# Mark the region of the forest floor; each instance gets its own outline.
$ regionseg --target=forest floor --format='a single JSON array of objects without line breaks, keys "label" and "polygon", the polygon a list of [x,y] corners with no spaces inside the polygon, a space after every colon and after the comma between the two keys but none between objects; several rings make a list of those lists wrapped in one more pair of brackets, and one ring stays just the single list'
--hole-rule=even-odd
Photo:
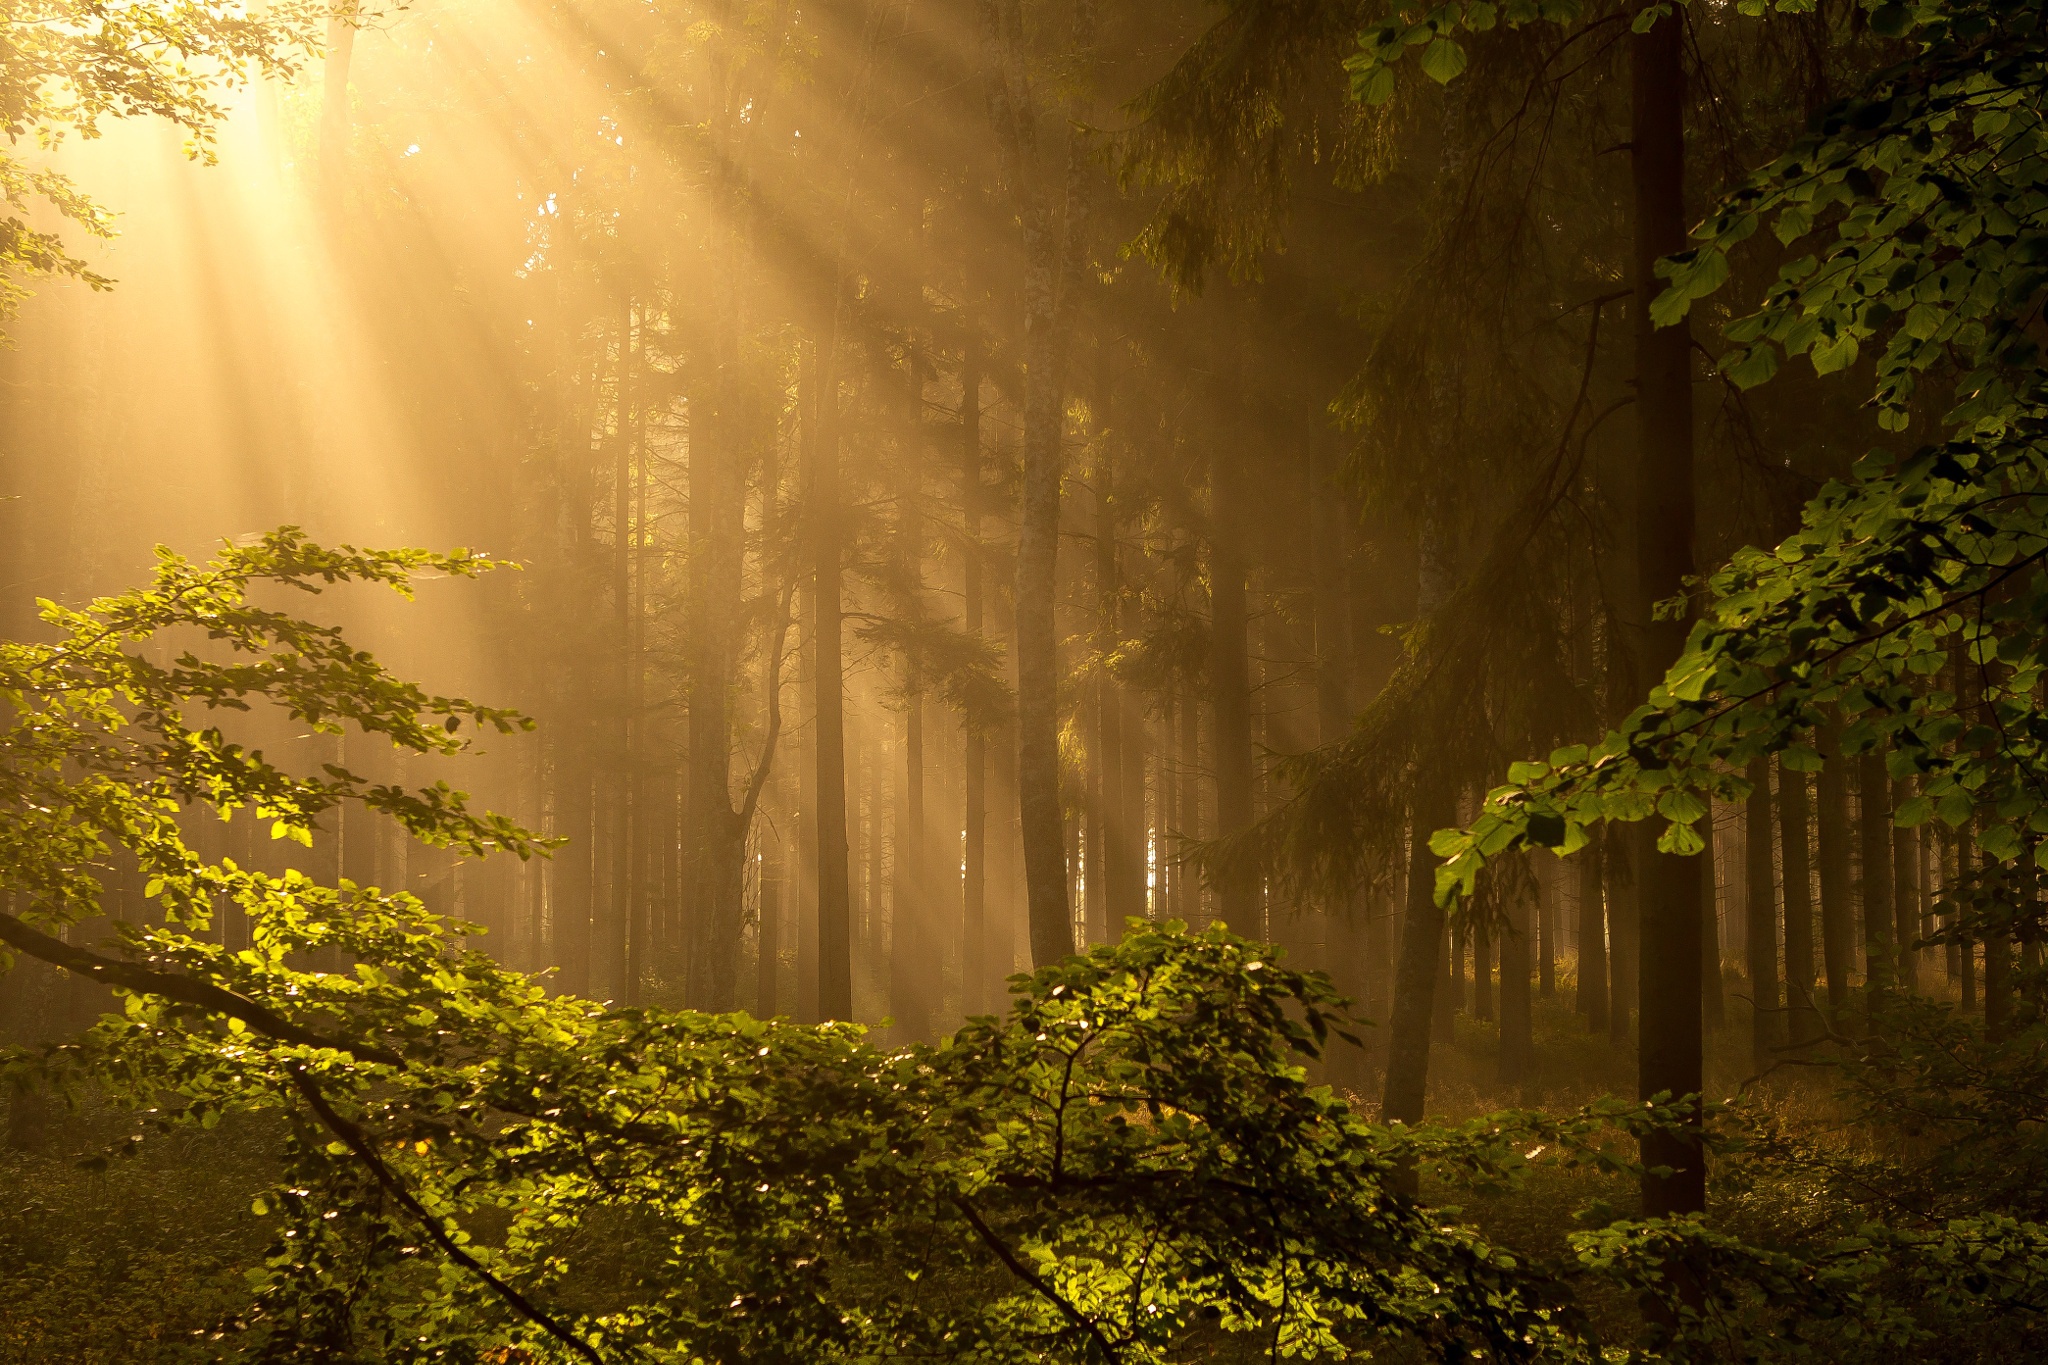
[{"label": "forest floor", "polygon": [[[229,1118],[213,1129],[179,1129],[130,1143],[143,1129],[129,1110],[90,1096],[76,1102],[9,1094],[0,1102],[0,1365],[177,1365],[218,1359],[216,1326],[249,1304],[245,1270],[261,1262],[268,1233],[250,1205],[275,1175],[267,1122]],[[1568,1006],[1569,989],[1561,982],[1557,996],[1536,1001],[1537,1073],[1519,1090],[1496,1085],[1497,1037],[1489,1024],[1460,1015],[1455,1040],[1433,1049],[1430,1112],[1453,1121],[1521,1105],[1563,1111],[1603,1095],[1634,1094],[1634,1052],[1590,1035]],[[1601,1219],[1633,1213],[1634,1184],[1618,1177],[1543,1168],[1512,1192],[1425,1191],[1425,1195],[1458,1207],[1489,1236],[1525,1254],[1557,1258],[1587,1209]],[[1732,1097],[1748,1075],[1748,1029],[1733,1022],[1709,1038],[1709,1094]],[[1717,1199],[1717,1215],[1768,1241],[1791,1193],[1751,1190]],[[1775,1079],[1755,1098],[1788,1118],[1823,1119],[1829,1102],[1823,1083],[1804,1075]],[[1595,1297],[1586,1303],[1596,1320],[1625,1324],[1632,1305]],[[1377,1087],[1369,1073],[1354,1100],[1367,1114],[1377,1110]],[[1744,1008],[1731,998],[1731,1017]]]}]

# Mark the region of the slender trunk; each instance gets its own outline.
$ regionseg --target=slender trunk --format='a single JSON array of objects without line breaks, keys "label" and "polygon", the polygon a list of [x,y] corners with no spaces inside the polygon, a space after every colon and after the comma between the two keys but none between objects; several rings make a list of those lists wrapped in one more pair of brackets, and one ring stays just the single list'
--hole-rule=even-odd
[{"label": "slender trunk", "polygon": [[[1521,1086],[1534,1078],[1533,1016],[1531,993],[1532,902],[1528,896],[1516,895],[1510,899],[1508,923],[1499,939],[1500,985],[1500,1045],[1498,1057],[1498,1080],[1504,1086]],[[1534,894],[1540,897],[1540,884]]]},{"label": "slender trunk", "polygon": [[781,840],[769,840],[763,833],[759,874],[755,1017],[770,1018],[778,1013],[778,974],[780,962],[782,891],[787,875],[787,860]]},{"label": "slender trunk", "polygon": [[[1310,488],[1315,676],[1319,744],[1326,747],[1340,742],[1349,731],[1353,680],[1352,605],[1348,567],[1349,539],[1345,503],[1336,487],[1329,444],[1318,441],[1311,449]],[[1352,887],[1334,896],[1328,919],[1327,967],[1339,987],[1363,1013],[1370,1013],[1363,955],[1367,906],[1361,887]],[[1360,1083],[1363,1057],[1359,1048],[1339,1044],[1331,1071],[1331,1080],[1350,1087]]]},{"label": "slender trunk", "polygon": [[1619,1049],[1630,1043],[1638,995],[1639,935],[1641,900],[1637,876],[1642,864],[1645,828],[1639,824],[1616,829],[1606,848],[1606,899],[1610,933],[1608,1038]]},{"label": "slender trunk", "polygon": [[[1920,936],[1921,899],[1918,893],[1920,875],[1918,852],[1919,830],[1894,826],[1890,833],[1897,984],[1902,991],[1913,992],[1919,989],[1918,972],[1919,954],[1914,945]],[[1905,803],[1914,794],[1911,781],[1899,781],[1892,785],[1893,809]]]},{"label": "slender trunk", "polygon": [[1119,689],[1118,697],[1123,709],[1122,742],[1123,764],[1123,816],[1116,829],[1119,874],[1111,889],[1112,935],[1120,940],[1125,918],[1153,918],[1148,894],[1149,830],[1147,807],[1147,772],[1152,751],[1149,721],[1142,708]]},{"label": "slender trunk", "polygon": [[1435,859],[1427,847],[1428,833],[1455,820],[1455,804],[1443,789],[1419,784],[1411,827],[1416,833],[1409,850],[1407,897],[1389,1032],[1389,1045],[1381,1121],[1419,1124],[1424,1114],[1433,1008],[1437,993],[1446,916],[1433,896]]},{"label": "slender trunk", "polygon": [[[988,1009],[992,996],[985,916],[987,865],[986,737],[981,717],[966,716],[964,733],[963,926],[963,1009],[970,1016]],[[969,341],[962,362],[962,502],[965,542],[963,558],[964,629],[969,638],[979,639],[983,632],[981,514],[982,493],[981,360],[977,342]]]},{"label": "slender trunk", "polygon": [[1815,969],[1809,847],[1808,787],[1806,773],[1781,765],[1779,769],[1779,816],[1783,871],[1785,980],[1790,1042],[1795,1046],[1810,1043],[1821,1036],[1820,1021],[1814,1006]]},{"label": "slender trunk", "polygon": [[1751,992],[1752,1063],[1760,1071],[1771,1064],[1780,1036],[1779,1020],[1776,903],[1769,759],[1759,758],[1751,762],[1747,775],[1753,789],[1746,803],[1746,967]]},{"label": "slender trunk", "polygon": [[1987,1039],[1995,1042],[2004,1040],[2010,1031],[2012,998],[2012,967],[2010,936],[2001,929],[1986,933],[1983,941],[1982,1004]]},{"label": "slender trunk", "polygon": [[1608,972],[1607,925],[1604,902],[1603,849],[1608,836],[1604,831],[1596,835],[1579,856],[1578,984],[1576,1009],[1586,1017],[1590,1032],[1604,1035],[1608,1028]]},{"label": "slender trunk", "polygon": [[1469,934],[1473,974],[1472,1012],[1474,1019],[1491,1022],[1495,1019],[1492,951],[1492,936],[1484,926],[1475,926]]},{"label": "slender trunk", "polygon": [[1550,1000],[1556,993],[1555,967],[1557,920],[1557,869],[1554,864],[1544,868],[1538,877],[1537,928],[1537,964],[1538,996]]},{"label": "slender trunk", "polygon": [[1874,750],[1859,757],[1859,822],[1866,987],[1876,995],[1888,991],[1896,981],[1893,937],[1893,907],[1890,786],[1882,754]]},{"label": "slender trunk", "polygon": [[[1417,770],[1409,776],[1410,818],[1406,897],[1392,1003],[1382,1108],[1382,1121],[1421,1122],[1427,1088],[1430,1042],[1444,994],[1440,981],[1446,936],[1446,916],[1434,897],[1435,860],[1427,845],[1431,834],[1456,820],[1457,803],[1454,790],[1437,774]],[[1425,518],[1418,544],[1417,614],[1425,619],[1444,605],[1452,591],[1452,555],[1446,521],[1432,510]],[[1413,1190],[1412,1174],[1405,1183]]]},{"label": "slender trunk", "polygon": [[[797,955],[796,1016],[799,1023],[819,1022],[818,906],[817,809],[817,736],[815,723],[805,728],[799,772],[797,815],[794,836],[798,854],[796,884]],[[804,629],[800,658],[799,700],[803,712],[815,719],[817,712],[817,607],[814,575],[806,574],[800,589],[801,613]],[[815,363],[802,367],[811,400],[803,405],[806,433],[815,423]],[[805,474],[808,478],[810,435],[804,435]]]},{"label": "slender trunk", "polygon": [[1726,1021],[1725,989],[1718,893],[1718,837],[1709,800],[1710,811],[1700,821],[1706,845],[1702,852],[1701,905],[1702,1023],[1708,1031],[1720,1029]]},{"label": "slender trunk", "polygon": [[590,994],[590,942],[594,876],[592,779],[588,720],[578,717],[567,726],[557,755],[555,777],[556,820],[554,832],[568,841],[550,860],[552,916],[552,955],[559,972],[555,982],[563,992],[581,995]]},{"label": "slender trunk", "polygon": [[[1033,169],[1037,113],[1026,77],[1024,23],[1018,0],[982,0],[991,118],[997,133],[999,178],[1010,188],[1022,229],[1023,265],[1020,292],[1024,336],[1023,469],[1016,588],[1016,637],[1019,808],[1033,961],[1042,966],[1074,952],[1059,784],[1056,601],[1064,410],[1065,332],[1061,274],[1080,259],[1088,236],[1088,178],[1078,132],[1069,130],[1064,220],[1057,231],[1048,195]],[[1073,53],[1085,58],[1093,49],[1093,0],[1081,0],[1075,11]],[[1068,285],[1078,284],[1079,269],[1069,271]]]},{"label": "slender trunk", "polygon": [[[1200,702],[1193,695],[1183,696],[1180,703],[1181,723],[1180,742],[1178,831],[1184,842],[1201,838],[1199,769],[1200,763]],[[1184,859],[1175,864],[1178,914],[1184,922],[1199,927],[1204,918],[1201,886]]]},{"label": "slender trunk", "polygon": [[[1965,1013],[1974,1013],[1981,1007],[1978,947],[1976,942],[1967,938],[1961,943],[1960,960],[1960,1006]],[[1976,856],[1972,836],[1974,821],[1964,823],[1955,834],[1957,875],[1966,881],[1971,873],[1973,860]]]},{"label": "slender trunk", "polygon": [[622,319],[614,436],[612,586],[614,614],[611,659],[610,774],[607,822],[609,884],[594,917],[593,987],[602,998],[622,999],[629,990],[627,948],[632,908],[632,775],[638,767],[634,744],[630,680],[632,669],[632,471],[636,450],[633,438],[637,345],[634,302],[628,297]]},{"label": "slender trunk", "polygon": [[1436,1042],[1452,1042],[1455,1036],[1455,1015],[1467,1010],[1466,967],[1469,955],[1468,929],[1460,926],[1446,930],[1447,951],[1446,955],[1447,973],[1434,1017]]},{"label": "slender trunk", "polygon": [[1848,759],[1841,753],[1838,728],[1832,723],[1821,726],[1815,740],[1825,762],[1816,779],[1817,798],[1816,829],[1821,904],[1822,948],[1829,1017],[1839,1023],[1849,995],[1849,979],[1852,971],[1851,842],[1847,784]]},{"label": "slender trunk", "polygon": [[1105,943],[1119,932],[1128,907],[1121,903],[1123,791],[1122,717],[1119,692],[1106,664],[1117,640],[1119,593],[1115,503],[1115,464],[1105,409],[1108,385],[1104,373],[1106,352],[1099,323],[1095,330],[1096,370],[1091,416],[1096,457],[1095,469],[1093,547],[1097,594],[1097,666],[1093,700],[1096,745],[1093,756],[1093,822],[1090,827],[1088,909],[1090,939]]},{"label": "slender trunk", "polygon": [[[1693,568],[1694,500],[1691,338],[1685,324],[1658,329],[1649,318],[1649,305],[1663,287],[1654,270],[1657,259],[1686,248],[1684,115],[1686,98],[1681,16],[1668,13],[1632,39],[1632,154],[1638,446],[1636,535],[1637,615],[1643,646],[1637,665],[1644,681],[1658,681],[1682,650],[1687,628],[1682,620],[1653,621],[1648,605],[1681,593]],[[1700,860],[1661,853],[1645,838],[1636,878],[1640,896],[1640,1042],[1638,1076],[1640,1097],[1697,1095],[1702,1089]],[[1705,1202],[1705,1159],[1697,1132],[1663,1130],[1644,1138],[1642,1192],[1647,1217],[1702,1210]]]},{"label": "slender trunk", "polygon": [[[737,1007],[749,823],[733,809],[732,778],[733,728],[730,701],[736,681],[743,602],[747,469],[737,418],[737,338],[719,340],[721,361],[712,399],[693,414],[688,511],[690,628],[686,635],[688,692],[690,935],[687,1000],[696,1008],[723,1013]],[[737,318],[727,318],[724,330],[737,331]]]},{"label": "slender trunk", "polygon": [[[1940,860],[1941,892],[1945,898],[1955,889],[1957,874],[1957,837],[1955,832],[1942,827],[1937,836],[1937,849]],[[1955,936],[1951,935],[1945,945],[1946,978],[1950,986],[1961,990],[1964,952]],[[1942,917],[1943,927],[1953,927],[1957,918],[1952,914]]]},{"label": "slender trunk", "polygon": [[841,598],[842,530],[840,522],[838,384],[836,369],[838,302],[836,297],[816,345],[810,483],[815,549],[814,575],[816,682],[816,845],[818,859],[817,910],[817,1007],[820,1020],[849,1020],[853,1018],[849,862],[847,837],[842,612]]},{"label": "slender trunk", "polygon": [[[1239,451],[1226,439],[1212,450],[1211,516],[1214,529],[1210,560],[1212,635],[1210,654],[1211,706],[1215,722],[1214,747],[1217,837],[1224,840],[1250,829],[1253,819],[1252,729],[1246,564],[1242,517],[1246,490],[1241,486]],[[1233,932],[1254,939],[1265,936],[1254,877],[1241,873],[1221,878],[1216,886],[1223,919]]]}]

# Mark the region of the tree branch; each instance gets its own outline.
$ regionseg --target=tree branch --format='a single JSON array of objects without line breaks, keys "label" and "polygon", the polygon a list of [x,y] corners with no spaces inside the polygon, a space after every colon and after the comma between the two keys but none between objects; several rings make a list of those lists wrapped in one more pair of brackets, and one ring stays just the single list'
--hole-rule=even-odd
[{"label": "tree branch", "polygon": [[954,1195],[950,1200],[967,1220],[980,1238],[1016,1276],[1049,1301],[1074,1325],[1085,1331],[1111,1365],[1119,1365],[1121,1356],[1096,1324],[1072,1305],[1046,1280],[1028,1267],[995,1233],[964,1198]]},{"label": "tree branch", "polygon": [[393,1066],[404,1066],[404,1059],[396,1053],[370,1045],[331,1037],[288,1021],[264,1006],[206,981],[156,970],[136,963],[104,957],[44,933],[12,915],[0,914],[0,940],[26,955],[106,985],[141,994],[153,995],[237,1019],[276,1041],[342,1052],[359,1060]]}]

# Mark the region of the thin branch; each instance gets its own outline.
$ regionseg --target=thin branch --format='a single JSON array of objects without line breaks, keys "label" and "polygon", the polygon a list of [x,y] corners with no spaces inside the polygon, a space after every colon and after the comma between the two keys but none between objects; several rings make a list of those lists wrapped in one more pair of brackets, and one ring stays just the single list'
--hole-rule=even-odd
[{"label": "thin branch", "polygon": [[281,1042],[338,1051],[363,1061],[392,1066],[404,1066],[402,1056],[375,1046],[331,1037],[288,1021],[262,1005],[211,983],[96,954],[41,932],[13,915],[0,914],[0,940],[17,950],[59,968],[112,987],[157,996],[240,1020],[258,1032]]},{"label": "thin branch", "polygon": [[335,1110],[304,1066],[294,1063],[288,1068],[292,1082],[324,1125],[370,1169],[380,1186],[412,1214],[445,1254],[486,1284],[497,1295],[523,1317],[549,1333],[593,1365],[604,1365],[603,1359],[593,1347],[484,1266],[448,1234],[440,1219],[425,1208],[376,1152],[367,1135]]},{"label": "thin branch", "polygon": [[955,1195],[950,1200],[967,1220],[981,1239],[1014,1274],[1051,1303],[1073,1324],[1087,1333],[1111,1365],[1119,1365],[1121,1356],[1096,1324],[1080,1312],[1046,1280],[1025,1264],[989,1226],[963,1197]]}]

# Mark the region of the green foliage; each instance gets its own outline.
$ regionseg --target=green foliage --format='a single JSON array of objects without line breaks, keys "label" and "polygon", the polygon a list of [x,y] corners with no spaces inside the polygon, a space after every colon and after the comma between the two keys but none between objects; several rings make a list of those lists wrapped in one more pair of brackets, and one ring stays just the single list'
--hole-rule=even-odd
[{"label": "green foliage", "polygon": [[1468,830],[1438,833],[1439,895],[1470,888],[1486,860],[1525,846],[1574,851],[1590,822],[1663,817],[1660,848],[1694,853],[1701,793],[1735,802],[1748,793],[1741,771],[1756,755],[1781,752],[1797,767],[1818,762],[1807,737],[1831,708],[1845,720],[1844,751],[1882,750],[1894,777],[1917,779],[1920,796],[1897,813],[1900,823],[1973,821],[1976,848],[2002,864],[2034,855],[2048,821],[2039,793],[2048,727],[2037,693],[2047,655],[2048,411],[2036,352],[2023,334],[2048,275],[2030,265],[2048,239],[2048,202],[2032,187],[2043,172],[2040,113],[2017,94],[2038,88],[2048,67],[2033,7],[1989,1],[1919,13],[1923,52],[1817,120],[1815,134],[1726,199],[1700,230],[1700,250],[1665,264],[1672,285],[1659,302],[1672,318],[1728,277],[1723,256],[1769,215],[1785,242],[1824,229],[1836,238],[1826,257],[1790,264],[1760,312],[1731,324],[1730,371],[1757,382],[1775,371],[1777,351],[1809,353],[1821,371],[1847,366],[1864,338],[1886,337],[1874,394],[1886,426],[1903,427],[1916,373],[1937,364],[1960,375],[1952,438],[1901,459],[1875,453],[1808,505],[1801,530],[1773,550],[1744,549],[1716,576],[1683,655],[1627,722],[1598,745],[1566,749],[1515,771]]},{"label": "green foliage", "polygon": [[[96,138],[108,119],[142,116],[164,119],[186,132],[190,154],[209,160],[215,128],[225,114],[218,92],[252,77],[288,76],[315,47],[331,6],[311,0],[290,0],[251,11],[235,0],[160,0],[156,3],[109,5],[68,0],[17,0],[7,6],[0,55],[0,130],[14,148],[27,140],[46,153],[69,137]],[[60,233],[32,226],[25,218],[41,204],[96,237],[112,235],[113,218],[64,175],[15,155],[0,156],[0,193],[14,212],[0,220],[0,317],[12,312],[25,295],[24,278],[39,274],[71,277],[101,289],[110,283],[67,250]],[[353,15],[354,4],[334,8]]]},{"label": "green foliage", "polygon": [[[1510,1360],[1603,1358],[1573,1281],[1604,1282],[1667,1302],[1671,1322],[1648,1359],[1693,1359],[1732,1334],[1770,1358],[1796,1358],[1817,1335],[1786,1327],[1817,1311],[1839,1339],[1895,1345],[1928,1336],[1914,1294],[2011,1307],[2036,1301],[2048,1261],[2037,1226],[1981,1213],[1921,1233],[1866,1234],[1819,1251],[1763,1250],[1686,1220],[1611,1225],[1575,1236],[1567,1262],[1532,1262],[1402,1193],[1398,1174],[1419,1168],[1450,1188],[1513,1189],[1537,1163],[1628,1174],[1633,1138],[1690,1119],[1691,1103],[1606,1101],[1562,1117],[1505,1112],[1456,1128],[1375,1127],[1306,1076],[1305,1065],[1351,1024],[1328,982],[1226,932],[1132,922],[1122,941],[1018,979],[1008,1017],[977,1019],[936,1047],[874,1048],[857,1028],[650,1009],[603,1010],[463,949],[412,897],[205,862],[178,838],[180,808],[267,810],[284,833],[318,837],[318,815],[346,799],[386,812],[429,841],[530,855],[540,842],[447,791],[370,788],[339,767],[297,777],[185,720],[187,709],[276,705],[314,726],[350,724],[419,752],[454,752],[463,724],[517,727],[518,716],[411,689],[326,629],[252,602],[275,591],[488,568],[474,556],[322,549],[285,530],[198,568],[165,553],[154,585],[74,612],[48,607],[56,644],[0,646],[0,676],[16,722],[0,735],[0,777],[17,797],[0,826],[0,874],[17,913],[0,914],[0,937],[18,950],[117,988],[123,1009],[17,1068],[72,1091],[104,1088],[156,1130],[276,1133],[277,1177],[249,1205],[273,1236],[240,1295],[223,1293],[218,1355],[267,1360],[861,1360],[907,1355],[966,1360],[1168,1361],[1236,1341],[1270,1355],[1335,1359],[1382,1347]],[[97,864],[116,847],[133,853],[163,914],[89,950],[39,930],[91,915]],[[198,628],[232,657],[149,662],[160,632]],[[252,946],[231,951],[205,932],[212,903],[226,896],[245,910]],[[1686,1286],[1710,1269],[1717,1278],[1703,1302]]]}]

